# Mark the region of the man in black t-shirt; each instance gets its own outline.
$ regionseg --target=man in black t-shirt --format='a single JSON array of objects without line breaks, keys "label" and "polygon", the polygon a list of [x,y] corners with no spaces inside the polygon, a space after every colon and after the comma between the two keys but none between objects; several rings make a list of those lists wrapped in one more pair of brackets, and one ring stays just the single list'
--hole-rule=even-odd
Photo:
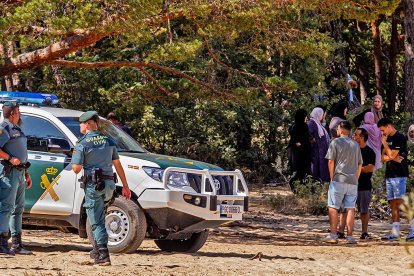
[{"label": "man in black t-shirt", "polygon": [[[390,204],[392,212],[392,219],[393,223],[392,228],[392,232],[381,239],[383,240],[393,241],[399,239],[400,233],[400,213],[399,208],[403,201],[403,197],[406,191],[406,186],[408,174],[407,153],[407,138],[396,130],[391,120],[387,118],[383,118],[379,120],[377,125],[382,133],[382,160],[386,165],[386,171],[385,178],[386,182],[387,198]],[[414,226],[411,224],[411,231],[406,240],[414,240]]]},{"label": "man in black t-shirt", "polygon": [[360,215],[362,227],[362,234],[360,239],[370,239],[368,232],[369,210],[369,206],[371,201],[372,195],[372,186],[371,179],[375,166],[376,157],[375,153],[366,143],[369,135],[367,131],[363,128],[357,128],[353,135],[353,139],[359,144],[363,160],[361,174],[358,180],[358,191],[357,202],[356,202]]}]

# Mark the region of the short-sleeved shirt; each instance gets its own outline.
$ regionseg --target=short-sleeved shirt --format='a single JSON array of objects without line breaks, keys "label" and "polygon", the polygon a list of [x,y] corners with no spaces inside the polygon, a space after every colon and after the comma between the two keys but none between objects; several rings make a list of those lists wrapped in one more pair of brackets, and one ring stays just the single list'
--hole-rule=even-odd
[{"label": "short-sleeved shirt", "polygon": [[[365,173],[361,172],[361,174],[358,180],[358,190],[360,191],[371,190],[372,188],[371,178],[373,173],[371,172]],[[363,147],[365,148],[361,148],[361,152],[363,160],[363,166],[366,166],[370,164],[374,166],[375,166],[376,156],[375,152],[368,146]]]},{"label": "short-sleeved shirt", "polygon": [[28,158],[27,149],[27,138],[20,127],[11,123],[7,118],[0,125],[0,148],[5,152],[13,157],[16,157],[22,164],[26,163]]},{"label": "short-sleeved shirt", "polygon": [[[396,162],[394,161],[390,161],[386,162],[386,172],[385,177],[387,178],[408,177],[408,170],[407,157],[408,153],[407,146],[407,140],[404,135],[397,131],[393,136],[387,136],[387,144],[391,150],[399,150],[398,155],[404,157],[401,163]],[[382,148],[383,151],[383,145]]]},{"label": "short-sleeved shirt", "polygon": [[86,175],[91,174],[91,171],[95,169],[102,169],[105,175],[112,175],[113,172],[112,167],[112,160],[118,160],[119,156],[114,142],[108,137],[102,134],[97,131],[90,131],[85,135],[79,139],[76,145],[74,153],[72,157],[72,164],[78,164],[83,166]]},{"label": "short-sleeved shirt", "polygon": [[359,145],[355,141],[348,137],[340,137],[331,141],[325,158],[334,161],[334,176],[332,180],[337,182],[349,184],[356,185],[358,184],[357,173],[359,165],[363,163],[362,157]]}]

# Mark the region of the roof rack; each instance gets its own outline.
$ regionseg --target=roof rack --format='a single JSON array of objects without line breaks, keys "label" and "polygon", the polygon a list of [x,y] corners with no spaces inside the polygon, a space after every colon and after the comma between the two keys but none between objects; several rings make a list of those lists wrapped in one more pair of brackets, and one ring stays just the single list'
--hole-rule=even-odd
[{"label": "roof rack", "polygon": [[38,92],[30,92],[0,91],[0,103],[3,103],[7,101],[15,102],[21,105],[40,106],[53,106],[60,107],[59,100],[57,96],[53,94],[42,93]]}]

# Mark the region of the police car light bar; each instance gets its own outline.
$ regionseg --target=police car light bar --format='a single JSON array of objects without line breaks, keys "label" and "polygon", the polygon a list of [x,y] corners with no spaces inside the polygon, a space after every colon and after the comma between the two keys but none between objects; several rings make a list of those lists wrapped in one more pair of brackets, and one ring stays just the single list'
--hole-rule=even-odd
[{"label": "police car light bar", "polygon": [[22,103],[30,104],[43,105],[54,105],[58,104],[58,98],[56,95],[52,94],[39,93],[31,92],[16,92],[0,91],[0,102],[13,101],[11,102]]}]

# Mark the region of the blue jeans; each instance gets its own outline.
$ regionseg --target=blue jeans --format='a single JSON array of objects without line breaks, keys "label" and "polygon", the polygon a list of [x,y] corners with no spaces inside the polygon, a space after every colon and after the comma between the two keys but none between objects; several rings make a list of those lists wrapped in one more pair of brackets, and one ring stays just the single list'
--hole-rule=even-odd
[{"label": "blue jeans", "polygon": [[10,229],[12,235],[16,235],[22,233],[22,215],[24,210],[24,206],[26,185],[24,175],[24,171],[20,171],[16,169],[12,169],[9,176],[0,175],[0,233],[8,233]]},{"label": "blue jeans", "polygon": [[386,184],[387,200],[402,199],[406,192],[406,189],[407,177],[398,177],[394,178],[386,178]]},{"label": "blue jeans", "polygon": [[105,180],[105,188],[101,191],[95,190],[95,184],[90,182],[86,184],[85,193],[85,202],[82,206],[86,208],[87,217],[92,229],[95,242],[99,245],[108,244],[108,235],[105,226],[105,205],[109,202],[113,195],[113,191],[115,190],[115,184],[113,180]]}]

